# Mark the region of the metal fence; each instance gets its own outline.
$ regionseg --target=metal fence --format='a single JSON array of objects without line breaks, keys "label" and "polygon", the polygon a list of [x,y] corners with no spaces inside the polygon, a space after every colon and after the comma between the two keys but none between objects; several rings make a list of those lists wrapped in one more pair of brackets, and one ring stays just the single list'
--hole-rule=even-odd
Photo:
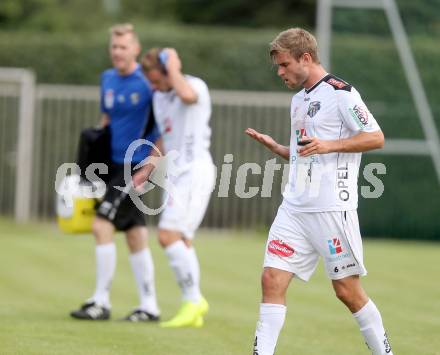
[{"label": "metal fence", "polygon": [[13,215],[14,211],[15,201],[16,160],[17,154],[18,126],[17,124],[19,115],[18,113],[19,89],[18,85],[11,84],[9,85],[4,85],[0,87],[0,171],[0,214],[5,215]]},{"label": "metal fence", "polygon": [[[236,169],[245,162],[256,162],[264,166],[265,161],[273,158],[271,154],[254,142],[244,134],[245,127],[253,127],[269,133],[284,137],[288,142],[289,132],[289,118],[290,94],[218,91],[213,90],[211,94],[213,103],[213,110],[211,125],[213,131],[211,150],[215,163],[220,170],[226,154],[233,154],[231,182],[227,196],[218,197],[218,186],[215,190],[206,216],[203,223],[207,226],[223,227],[230,226],[264,225],[271,222],[280,200],[282,179],[282,171],[275,171],[272,198],[265,198],[261,201],[257,200],[259,194],[253,198],[247,199],[240,198],[235,194]],[[32,164],[30,210],[30,216],[34,219],[51,219],[55,213],[55,193],[54,186],[57,168],[62,164],[68,162],[75,162],[79,135],[81,130],[87,127],[94,126],[99,122],[99,87],[48,85],[41,84],[36,86],[35,101],[34,139],[32,145]],[[14,211],[14,194],[16,183],[16,150],[18,113],[17,109],[20,100],[19,92],[3,85],[0,94],[1,105],[0,114],[1,141],[0,146],[0,188],[1,214],[12,215]],[[263,176],[248,174],[245,186],[261,186]],[[159,202],[159,192],[153,192],[147,199],[148,203],[156,206]],[[283,163],[280,158],[277,163]]]}]

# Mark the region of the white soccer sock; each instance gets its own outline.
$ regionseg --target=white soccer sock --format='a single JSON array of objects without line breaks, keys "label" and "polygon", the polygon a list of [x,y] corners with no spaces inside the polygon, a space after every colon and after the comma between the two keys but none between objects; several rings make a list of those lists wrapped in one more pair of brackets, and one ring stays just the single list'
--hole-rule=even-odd
[{"label": "white soccer sock", "polygon": [[140,302],[139,309],[143,310],[154,315],[158,315],[160,313],[157,302],[154,277],[154,266],[152,257],[149,247],[137,252],[129,255],[129,258],[134,276],[136,281]]},{"label": "white soccer sock", "polygon": [[92,296],[92,300],[98,304],[109,308],[111,307],[110,302],[109,296],[111,285],[115,270],[116,264],[116,247],[114,243],[107,243],[109,244],[97,245],[96,248],[96,286],[94,295]]},{"label": "white soccer sock", "polygon": [[194,287],[198,295],[198,299],[202,298],[201,297],[200,284],[200,267],[197,255],[195,248],[192,246],[187,250],[189,250],[190,262],[191,271],[194,276]]},{"label": "white soccer sock", "polygon": [[198,288],[198,282],[196,286],[196,277],[191,266],[192,262],[191,261],[190,251],[183,241],[179,240],[165,248],[166,255],[168,256],[169,262],[175,274],[176,280],[178,283],[182,293],[182,299],[185,301],[190,301],[195,303],[200,300],[200,292]]},{"label": "white soccer sock", "polygon": [[253,355],[274,355],[278,337],[284,323],[287,308],[284,305],[278,304],[261,303],[260,306],[260,313],[255,335]]},{"label": "white soccer sock", "polygon": [[380,355],[385,354],[392,355],[391,347],[384,329],[382,319],[379,311],[373,301],[369,300],[365,306],[361,310],[352,314],[358,323],[362,334],[367,344],[373,355]]}]

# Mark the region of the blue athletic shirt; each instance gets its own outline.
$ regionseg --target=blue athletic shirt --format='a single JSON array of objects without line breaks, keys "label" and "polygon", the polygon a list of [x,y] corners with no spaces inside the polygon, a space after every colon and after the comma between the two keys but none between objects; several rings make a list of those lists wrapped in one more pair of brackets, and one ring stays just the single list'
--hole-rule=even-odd
[{"label": "blue athletic shirt", "polygon": [[148,126],[152,127],[147,135],[143,137],[147,124],[147,120],[154,119],[150,113],[152,101],[152,90],[149,82],[144,76],[138,63],[135,71],[132,74],[125,76],[120,75],[116,69],[109,69],[103,72],[101,76],[101,112],[107,114],[110,119],[111,143],[111,151],[112,161],[119,164],[130,163],[136,164],[140,162],[149,155],[152,148],[148,145],[143,145],[136,150],[131,161],[124,161],[126,151],[130,144],[137,139],[144,138],[153,143],[158,139],[159,133],[155,122],[149,122]]}]

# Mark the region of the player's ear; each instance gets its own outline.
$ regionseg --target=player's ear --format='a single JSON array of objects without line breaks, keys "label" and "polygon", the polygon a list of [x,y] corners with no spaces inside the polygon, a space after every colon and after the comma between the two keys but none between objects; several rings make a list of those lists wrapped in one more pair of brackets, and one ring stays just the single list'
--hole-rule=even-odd
[{"label": "player's ear", "polygon": [[137,40],[135,44],[135,49],[136,57],[138,57],[141,53],[141,46],[139,42]]},{"label": "player's ear", "polygon": [[309,52],[308,54],[307,52],[305,53],[301,56],[301,57],[305,63],[309,64],[313,62],[313,59]]}]

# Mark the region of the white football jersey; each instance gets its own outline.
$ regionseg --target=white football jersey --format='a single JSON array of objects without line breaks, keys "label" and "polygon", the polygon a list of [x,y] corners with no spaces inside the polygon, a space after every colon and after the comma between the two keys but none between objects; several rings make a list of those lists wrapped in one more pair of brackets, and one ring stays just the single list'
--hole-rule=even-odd
[{"label": "white football jersey", "polygon": [[335,140],[348,138],[362,132],[372,132],[381,130],[375,119],[369,111],[355,88],[332,75],[328,74],[308,90],[303,89],[292,98],[291,109],[290,171],[288,183],[283,194],[285,206],[294,211],[311,212],[352,210],[357,208],[358,198],[357,185],[361,153],[340,153],[318,154],[307,157],[300,157],[297,151],[301,147],[297,144],[303,136],[316,137],[323,140]]},{"label": "white football jersey", "polygon": [[196,161],[202,161],[213,162],[209,150],[210,144],[211,130],[209,124],[211,113],[211,101],[207,85],[201,79],[191,76],[186,75],[185,78],[196,92],[198,96],[197,102],[193,104],[185,104],[177,95],[174,90],[166,92],[156,91],[153,97],[153,107],[156,121],[163,139],[165,154],[174,150],[178,152],[178,158],[174,161],[178,167],[183,168],[188,167]]}]

